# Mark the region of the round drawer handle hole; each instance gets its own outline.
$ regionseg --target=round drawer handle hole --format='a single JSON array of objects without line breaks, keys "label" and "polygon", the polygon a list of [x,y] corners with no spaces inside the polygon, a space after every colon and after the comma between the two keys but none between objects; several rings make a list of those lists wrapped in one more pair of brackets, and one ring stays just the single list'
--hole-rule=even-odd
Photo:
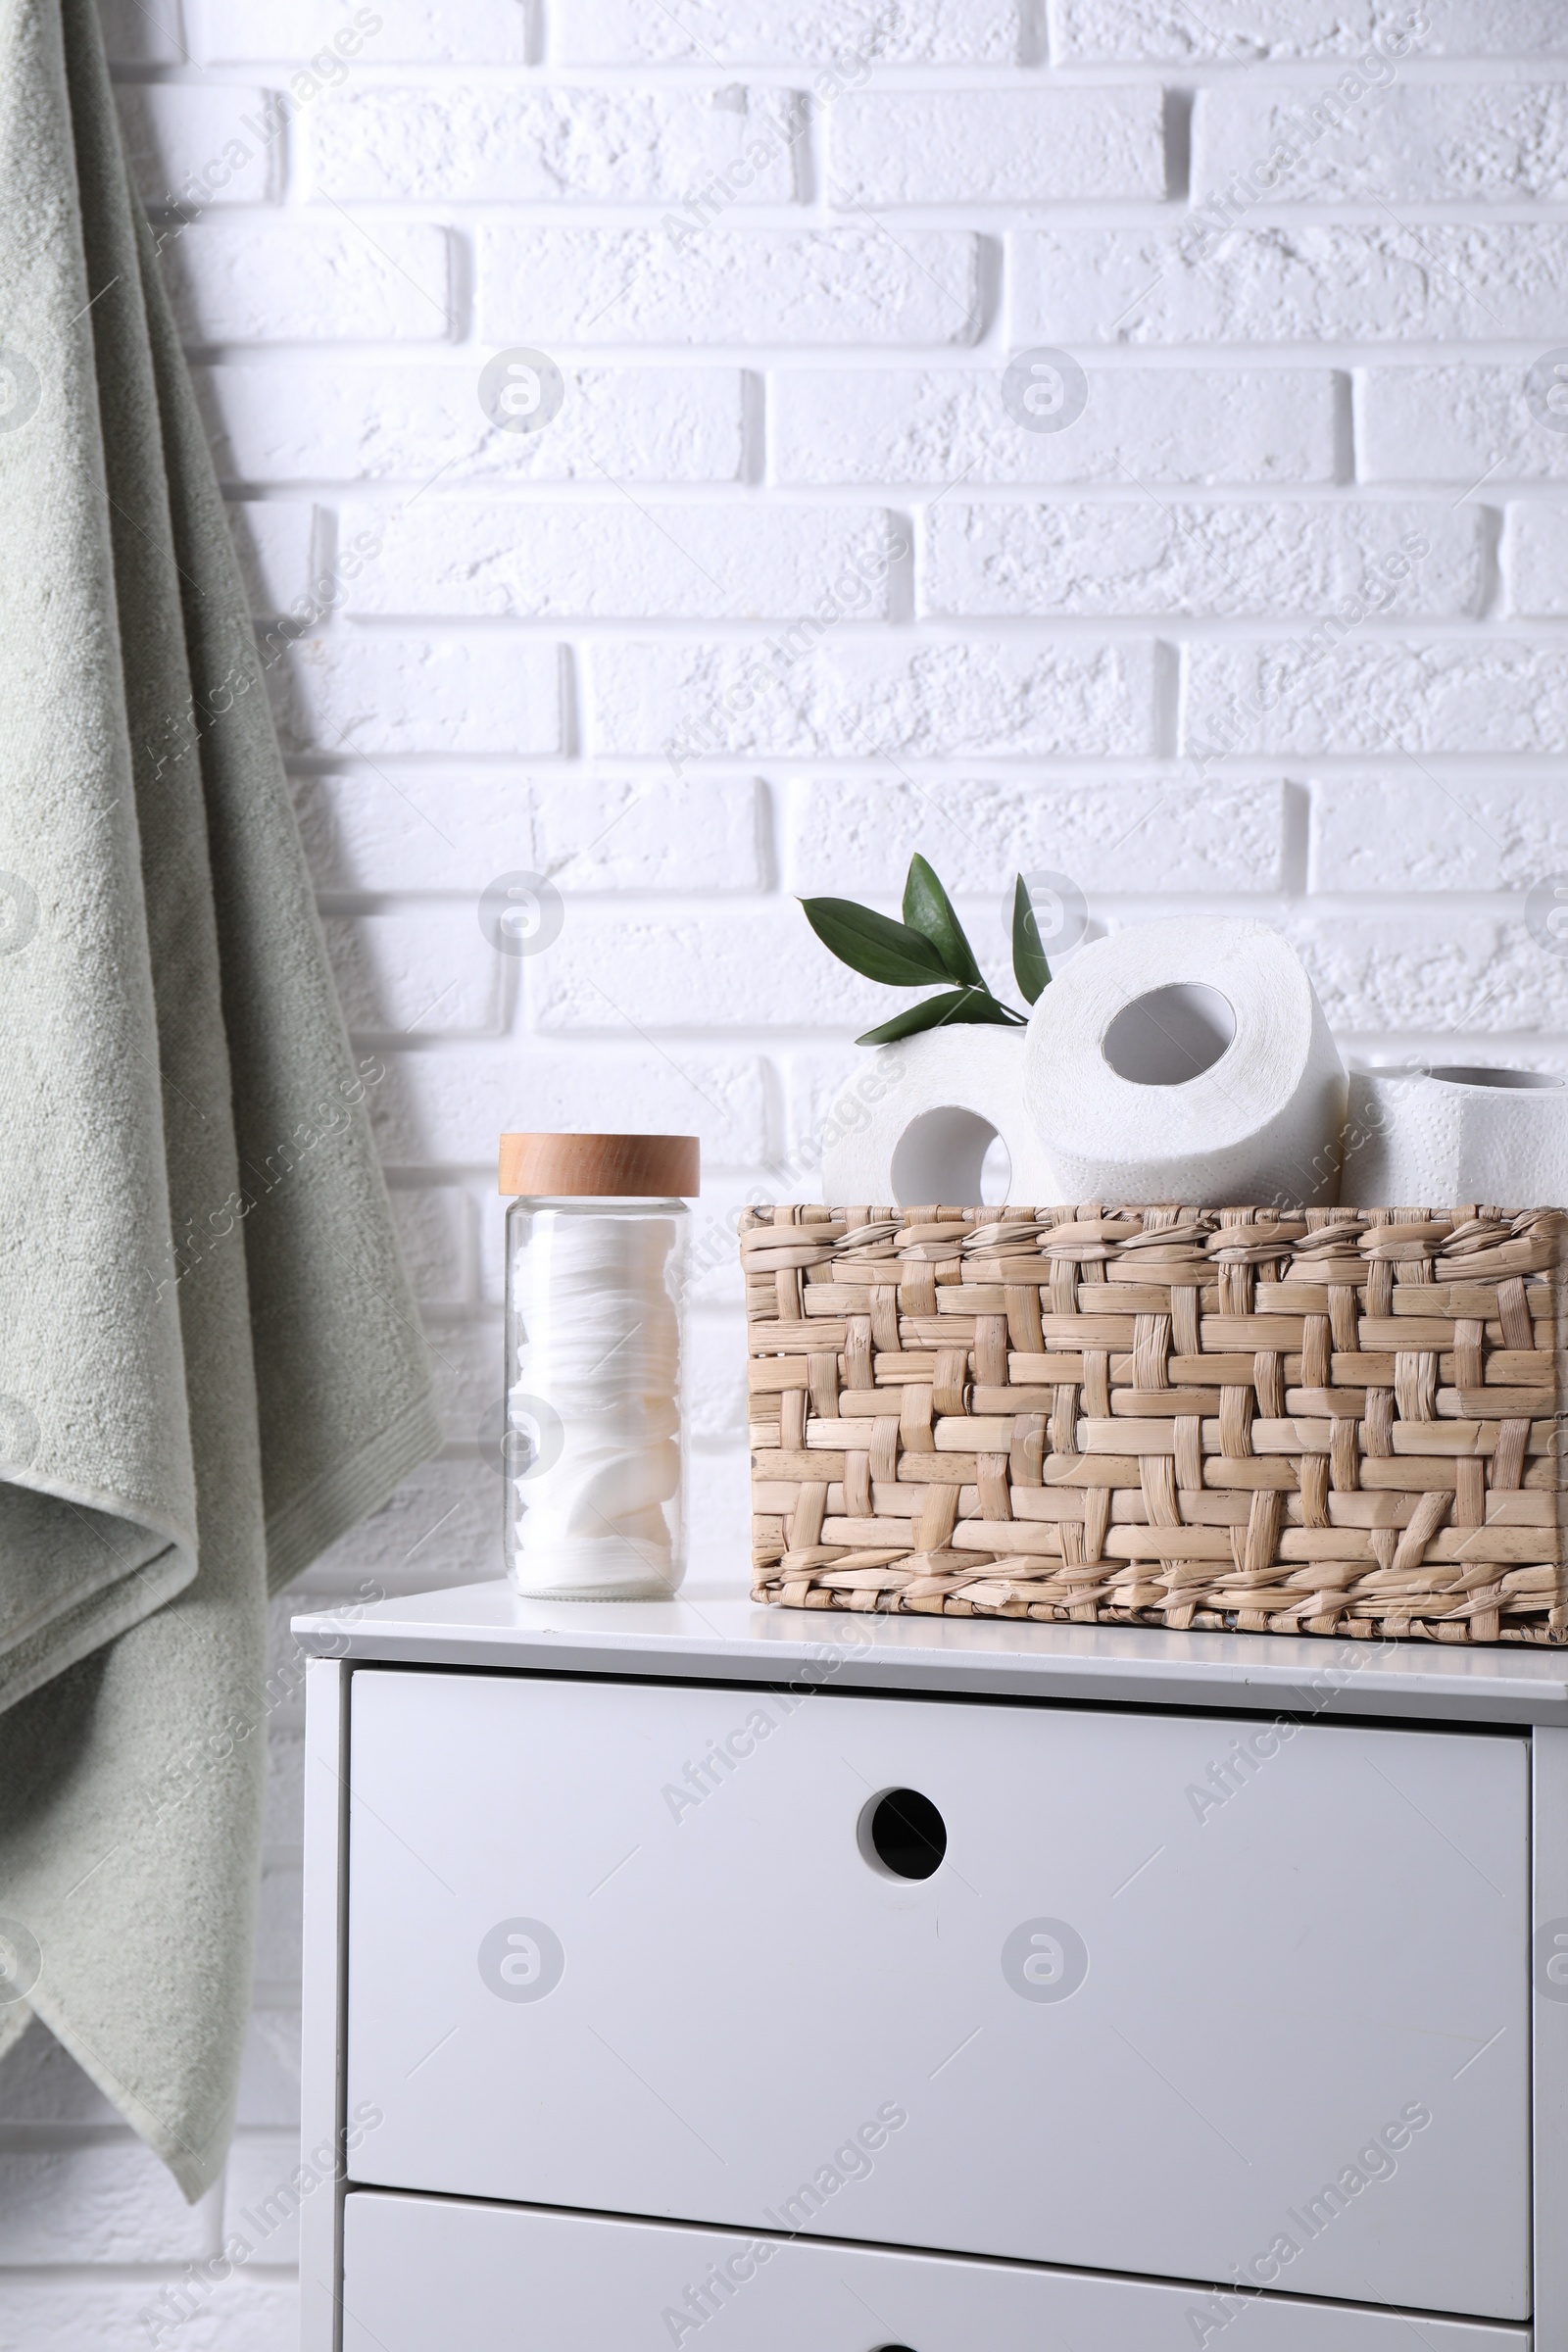
[{"label": "round drawer handle hole", "polygon": [[947,1829],[939,1810],[925,1794],[906,1787],[878,1793],[862,1809],[858,1829],[858,1840],[864,1859],[884,1875],[909,1881],[928,1880],[942,1864],[947,1846]]}]

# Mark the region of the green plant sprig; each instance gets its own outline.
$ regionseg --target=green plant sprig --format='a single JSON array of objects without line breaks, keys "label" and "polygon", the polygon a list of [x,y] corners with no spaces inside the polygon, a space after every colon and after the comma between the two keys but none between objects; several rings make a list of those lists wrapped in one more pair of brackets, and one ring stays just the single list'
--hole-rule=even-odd
[{"label": "green plant sprig", "polygon": [[[1000,1001],[987,984],[945,889],[931,865],[918,853],[911,858],[903,897],[902,922],[844,899],[816,898],[800,901],[812,931],[838,959],[864,977],[885,985],[906,987],[944,981],[949,986],[856,1039],[859,1045],[882,1045],[946,1024],[1024,1025],[1026,1015]],[[1012,969],[1025,1003],[1034,1004],[1052,978],[1028,891],[1020,873],[1015,882],[1011,930]]]}]

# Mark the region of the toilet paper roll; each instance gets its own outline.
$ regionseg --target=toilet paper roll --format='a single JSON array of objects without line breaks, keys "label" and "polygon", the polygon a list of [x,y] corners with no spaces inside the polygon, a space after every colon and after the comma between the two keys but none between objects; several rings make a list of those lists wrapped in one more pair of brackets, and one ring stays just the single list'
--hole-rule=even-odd
[{"label": "toilet paper roll", "polygon": [[1353,1206],[1422,1206],[1441,1210],[1464,1203],[1486,1203],[1512,1209],[1556,1205],[1568,1200],[1568,1083],[1539,1073],[1463,1065],[1423,1066],[1350,1073],[1342,1200]]},{"label": "toilet paper roll", "polygon": [[1347,1078],[1306,972],[1285,938],[1261,922],[1198,917],[1129,930],[1080,950],[1043,991],[1026,1036],[1025,1106],[1070,1200],[1102,1202],[1290,1205],[1331,1202],[1337,1198]]},{"label": "toilet paper roll", "polygon": [[995,1137],[1002,1136],[1010,1159],[1009,1201],[1026,1205],[1052,1204],[1063,1197],[1024,1110],[1025,1030],[968,1025],[926,1032],[875,1051],[857,1070],[833,1103],[823,1133],[822,1185],[826,1201],[841,1205],[979,1205],[981,1165]]}]

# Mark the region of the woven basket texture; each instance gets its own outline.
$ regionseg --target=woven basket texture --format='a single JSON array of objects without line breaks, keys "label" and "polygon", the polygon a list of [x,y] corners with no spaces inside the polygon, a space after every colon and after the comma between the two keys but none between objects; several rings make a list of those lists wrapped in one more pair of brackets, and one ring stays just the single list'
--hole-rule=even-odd
[{"label": "woven basket texture", "polygon": [[1568,1216],[1490,1207],[1267,1210],[1080,1207],[779,1207],[749,1211],[741,1236],[748,1314],[755,1598],[787,1606],[1492,1643],[1568,1642],[1561,1478]]}]

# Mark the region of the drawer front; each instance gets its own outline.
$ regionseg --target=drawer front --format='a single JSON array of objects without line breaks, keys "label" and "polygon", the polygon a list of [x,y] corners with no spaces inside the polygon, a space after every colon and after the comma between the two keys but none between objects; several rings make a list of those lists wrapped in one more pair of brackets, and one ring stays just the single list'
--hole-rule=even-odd
[{"label": "drawer front", "polygon": [[[353,1678],[348,2039],[351,2107],[377,2114],[355,2160],[367,2183],[1077,2265],[1510,2319],[1528,2315],[1527,1747],[1522,1740],[1312,1725],[1242,1748],[1258,1728],[1229,1720],[830,1695],[793,1701],[739,1690],[416,1674],[362,1670]],[[920,1791],[946,1825],[946,1857],[924,1881],[890,1875],[864,1841],[865,1808],[889,1788]]]},{"label": "drawer front", "polygon": [[1416,2329],[1398,2314],[1260,2295],[1250,2300],[1156,2283],[865,2248],[361,2191],[347,2197],[344,2221],[343,2352],[429,2352],[437,2344],[483,2352],[658,2352],[709,2340],[730,2352],[1042,2352],[1042,2346],[1076,2345],[1100,2352],[1184,2352],[1233,2341],[1254,2352],[1408,2352],[1416,2333],[1430,2352],[1527,2352],[1529,2331],[1502,2325],[1422,2318]]}]

